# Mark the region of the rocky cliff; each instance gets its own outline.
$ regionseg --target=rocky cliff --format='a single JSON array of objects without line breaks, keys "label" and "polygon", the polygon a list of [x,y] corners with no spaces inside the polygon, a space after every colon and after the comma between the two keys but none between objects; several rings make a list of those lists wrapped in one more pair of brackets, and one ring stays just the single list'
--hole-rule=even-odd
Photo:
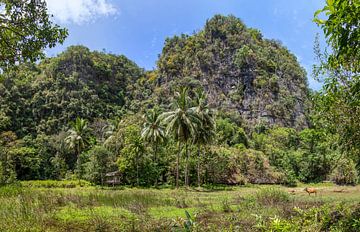
[{"label": "rocky cliff", "polygon": [[[221,110],[231,110],[240,114],[245,127],[253,127],[260,124],[285,126],[300,129],[308,126],[307,118],[308,92],[306,73],[297,61],[296,57],[277,41],[265,39],[258,30],[246,27],[241,20],[233,16],[223,16],[217,15],[206,22],[205,28],[192,35],[185,35],[175,36],[166,40],[158,62],[159,87],[163,92],[160,96],[165,96],[177,85],[187,85],[193,88],[202,86],[208,94],[209,104]],[[163,102],[168,101],[164,97]]]}]

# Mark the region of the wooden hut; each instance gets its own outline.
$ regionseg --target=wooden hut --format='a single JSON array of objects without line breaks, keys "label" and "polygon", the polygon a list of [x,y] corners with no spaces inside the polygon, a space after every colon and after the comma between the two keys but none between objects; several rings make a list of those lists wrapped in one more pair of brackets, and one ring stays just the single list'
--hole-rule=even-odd
[{"label": "wooden hut", "polygon": [[121,184],[121,178],[122,176],[120,172],[119,171],[116,171],[112,172],[106,173],[105,178],[105,182],[107,185],[111,185],[113,186]]}]

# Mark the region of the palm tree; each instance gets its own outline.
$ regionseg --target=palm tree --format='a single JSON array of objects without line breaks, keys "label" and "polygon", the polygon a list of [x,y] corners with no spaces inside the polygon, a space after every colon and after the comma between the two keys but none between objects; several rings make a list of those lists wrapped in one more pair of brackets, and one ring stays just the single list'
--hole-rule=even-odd
[{"label": "palm tree", "polygon": [[181,91],[175,93],[174,101],[172,105],[175,110],[168,112],[164,113],[159,117],[167,126],[166,130],[167,134],[172,134],[177,142],[178,140],[178,151],[176,165],[176,187],[179,188],[179,162],[181,150],[181,144],[185,145],[186,164],[185,165],[185,184],[187,187],[189,183],[188,174],[188,162],[189,158],[188,149],[188,144],[195,134],[197,125],[200,121],[194,111],[190,108],[191,100],[188,94],[188,87],[184,87],[179,90]]},{"label": "palm tree", "polygon": [[80,155],[90,143],[90,129],[88,128],[88,124],[87,120],[77,117],[75,121],[76,122],[71,122],[71,124],[72,128],[68,130],[68,136],[64,139],[65,143],[70,149],[74,149],[75,156],[77,165],[77,175],[80,183],[81,171],[80,161],[79,157]]},{"label": "palm tree", "polygon": [[157,186],[158,182],[157,157],[158,145],[163,142],[165,138],[165,134],[164,127],[161,123],[160,119],[159,118],[159,111],[156,107],[146,113],[144,116],[145,122],[141,133],[141,137],[146,141],[151,144],[152,144],[153,148],[154,155],[153,156],[153,161],[156,167],[156,173],[155,186]]},{"label": "palm tree", "polygon": [[75,121],[75,122],[70,123],[72,128],[68,130],[68,135],[65,139],[66,144],[70,149],[74,149],[75,157],[76,155],[77,159],[82,152],[90,143],[90,130],[88,127],[88,121],[84,119],[78,117]]},{"label": "palm tree", "polygon": [[198,153],[197,172],[197,176],[198,186],[200,187],[201,182],[200,179],[200,173],[201,147],[206,145],[209,144],[214,137],[215,135],[215,123],[214,118],[213,111],[210,110],[206,102],[206,96],[204,92],[204,91],[199,89],[195,94],[195,101],[196,107],[192,108],[193,110],[197,115],[201,123],[199,127],[197,128],[193,143],[194,142],[198,147]]}]

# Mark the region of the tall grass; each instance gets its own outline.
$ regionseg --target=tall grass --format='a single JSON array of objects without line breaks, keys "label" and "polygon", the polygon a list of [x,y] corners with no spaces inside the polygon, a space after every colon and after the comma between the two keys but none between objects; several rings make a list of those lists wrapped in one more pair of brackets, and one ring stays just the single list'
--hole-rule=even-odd
[{"label": "tall grass", "polygon": [[[339,197],[331,198],[336,194],[331,191],[323,192],[323,200],[314,203],[316,197],[310,197],[300,191],[293,196],[288,194],[285,188],[277,187],[263,187],[255,186],[235,188],[231,191],[207,191],[203,192],[165,189],[161,190],[149,189],[125,189],[121,190],[101,189],[94,187],[56,188],[46,188],[24,187],[20,185],[0,187],[0,231],[145,231],[186,231],[185,225],[188,220],[185,211],[191,214],[192,222],[191,231],[266,231],[267,228],[271,228],[275,231],[280,228],[298,228],[302,220],[307,220],[308,225],[315,224],[313,228],[339,228],[340,223],[345,223],[350,228],[349,220],[353,220],[356,229],[356,217],[359,213],[355,210],[360,202],[360,187],[348,188],[345,196],[351,197],[352,201],[346,203],[346,207],[336,207],[343,204]],[[322,216],[319,221],[314,222],[311,218],[316,212],[320,212]],[[344,215],[336,221],[331,219],[335,215]],[[298,225],[292,226],[292,219],[297,220]]]},{"label": "tall grass", "polygon": [[290,195],[286,192],[278,188],[262,188],[258,192],[257,191],[255,196],[257,201],[265,205],[272,205],[289,202],[290,198]]}]

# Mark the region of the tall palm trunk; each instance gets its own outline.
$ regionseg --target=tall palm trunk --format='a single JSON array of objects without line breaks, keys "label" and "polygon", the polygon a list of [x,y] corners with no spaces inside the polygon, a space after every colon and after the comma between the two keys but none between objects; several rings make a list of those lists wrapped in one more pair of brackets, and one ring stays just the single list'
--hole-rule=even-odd
[{"label": "tall palm trunk", "polygon": [[185,146],[185,153],[186,157],[185,170],[185,186],[188,187],[189,185],[189,172],[188,168],[189,170],[188,165],[189,160],[188,145],[186,141]]},{"label": "tall palm trunk", "polygon": [[178,146],[178,150],[179,150],[177,154],[176,167],[176,187],[178,190],[179,186],[179,162],[180,160],[181,146],[179,141]]},{"label": "tall palm trunk", "polygon": [[155,172],[155,187],[159,186],[158,185],[159,172],[158,169],[157,156],[157,152],[158,146],[156,142],[155,145],[154,152],[154,156]]},{"label": "tall palm trunk", "polygon": [[200,148],[200,144],[198,144],[198,155],[197,170],[197,178],[198,186],[199,188],[201,184],[200,175],[200,165],[201,155]]},{"label": "tall palm trunk", "polygon": [[137,186],[139,186],[139,158],[137,153],[136,158],[136,172]]}]

